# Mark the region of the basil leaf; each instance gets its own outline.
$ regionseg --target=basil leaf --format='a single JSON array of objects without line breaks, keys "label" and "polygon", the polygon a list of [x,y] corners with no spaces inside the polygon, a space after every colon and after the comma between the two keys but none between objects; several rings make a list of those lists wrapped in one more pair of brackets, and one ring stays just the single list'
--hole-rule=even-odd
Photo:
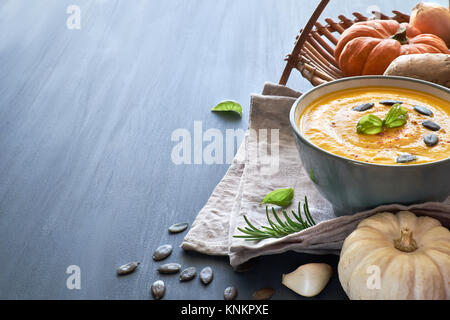
[{"label": "basil leaf", "polygon": [[363,116],[358,122],[357,127],[357,132],[359,133],[372,135],[380,133],[383,129],[383,121],[378,117],[374,115],[371,114]]},{"label": "basil leaf", "polygon": [[406,109],[399,104],[394,104],[390,109],[384,121],[384,126],[388,128],[394,128],[402,126],[407,122],[408,117],[407,113],[408,113],[407,109]]},{"label": "basil leaf", "polygon": [[223,101],[221,102],[211,109],[211,111],[216,112],[227,112],[231,111],[237,113],[242,117],[242,106],[238,103],[234,101],[229,100],[227,101]]},{"label": "basil leaf", "polygon": [[262,204],[272,204],[277,205],[283,207],[290,205],[294,196],[294,190],[291,188],[286,188],[284,189],[278,189],[273,191],[266,195],[262,202]]}]

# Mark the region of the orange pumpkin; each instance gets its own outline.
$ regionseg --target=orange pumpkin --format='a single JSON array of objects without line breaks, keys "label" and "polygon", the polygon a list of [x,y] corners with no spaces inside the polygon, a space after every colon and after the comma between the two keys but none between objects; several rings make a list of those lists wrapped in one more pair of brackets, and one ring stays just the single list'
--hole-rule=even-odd
[{"label": "orange pumpkin", "polygon": [[430,34],[421,34],[419,30],[406,23],[401,24],[393,20],[371,20],[357,23],[356,23],[342,33],[335,50],[335,58],[339,65],[345,76],[368,75],[372,75],[383,74],[391,62],[399,56],[408,54],[427,53],[449,53],[449,50],[443,40],[437,36]]}]

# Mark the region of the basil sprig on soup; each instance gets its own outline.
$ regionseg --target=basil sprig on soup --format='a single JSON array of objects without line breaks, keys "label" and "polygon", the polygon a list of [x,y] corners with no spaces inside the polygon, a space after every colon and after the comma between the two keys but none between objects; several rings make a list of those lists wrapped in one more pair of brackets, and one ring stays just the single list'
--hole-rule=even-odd
[{"label": "basil sprig on soup", "polygon": [[390,109],[384,121],[383,120],[383,125],[387,128],[396,128],[405,125],[408,119],[408,110],[405,108],[400,104],[394,104]]},{"label": "basil sprig on soup", "polygon": [[364,116],[358,121],[357,128],[357,132],[361,134],[371,134],[369,135],[381,133],[383,129],[383,120],[382,120],[378,117],[372,114],[369,114]]},{"label": "basil sprig on soup", "polygon": [[383,128],[396,128],[405,125],[408,118],[408,111],[398,103],[392,106],[387,114],[386,119],[382,120],[378,117],[372,114],[364,115],[358,122],[356,128],[358,133],[363,134],[377,134],[383,131]]},{"label": "basil sprig on soup", "polygon": [[316,100],[304,110],[299,119],[299,127],[303,134],[310,142],[323,149],[335,154],[352,159],[370,163],[401,165],[405,165],[432,162],[450,157],[450,102],[434,96],[408,89],[391,89],[387,87],[368,87],[366,88],[348,89],[331,93]]}]

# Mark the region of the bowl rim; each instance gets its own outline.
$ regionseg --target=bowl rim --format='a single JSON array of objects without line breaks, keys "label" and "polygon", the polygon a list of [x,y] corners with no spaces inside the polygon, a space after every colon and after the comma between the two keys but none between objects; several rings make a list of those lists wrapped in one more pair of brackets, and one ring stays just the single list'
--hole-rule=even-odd
[{"label": "bowl rim", "polygon": [[[314,149],[327,154],[335,158],[353,163],[359,165],[378,167],[382,167],[411,168],[415,167],[435,165],[450,161],[450,156],[444,159],[430,162],[415,164],[384,164],[370,163],[341,156],[321,148],[312,143],[300,130],[296,123],[295,116],[295,112],[301,100],[311,93],[327,86],[333,85],[337,83],[357,80],[374,79],[387,79],[400,80],[414,82],[424,85],[430,86],[446,92],[450,95],[450,89],[440,85],[430,82],[418,79],[400,76],[366,75],[368,76],[357,76],[347,77],[331,81],[312,88],[300,96],[293,104],[290,111],[290,125],[296,135],[305,143]],[[360,87],[364,87],[363,83]]]}]

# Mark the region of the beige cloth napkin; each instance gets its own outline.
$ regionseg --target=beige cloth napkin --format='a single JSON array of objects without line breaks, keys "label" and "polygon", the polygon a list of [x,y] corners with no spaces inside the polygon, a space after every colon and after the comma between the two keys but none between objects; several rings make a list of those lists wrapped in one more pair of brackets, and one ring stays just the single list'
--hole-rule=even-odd
[{"label": "beige cloth napkin", "polygon": [[[382,206],[372,210],[349,216],[336,217],[332,211],[331,205],[319,194],[302,166],[289,123],[289,112],[294,101],[302,94],[284,86],[266,83],[262,95],[252,94],[249,130],[228,171],[197,216],[181,246],[184,250],[192,250],[211,255],[230,255],[230,264],[234,267],[256,256],[281,253],[290,250],[307,253],[322,254],[333,253],[338,255],[344,240],[356,227],[361,220],[377,212],[409,210],[419,215],[427,215],[437,218],[446,226],[450,227],[450,197],[443,203],[425,203],[407,207],[399,204]],[[246,215],[255,226],[268,225],[265,213],[265,205],[261,205],[261,201],[267,193],[275,189],[291,186],[295,191],[295,196],[291,206],[286,211],[297,210],[297,203],[307,196],[311,213],[317,224],[303,231],[278,239],[268,239],[258,242],[250,242],[232,236],[240,233],[236,228],[247,226],[242,215]]]}]

